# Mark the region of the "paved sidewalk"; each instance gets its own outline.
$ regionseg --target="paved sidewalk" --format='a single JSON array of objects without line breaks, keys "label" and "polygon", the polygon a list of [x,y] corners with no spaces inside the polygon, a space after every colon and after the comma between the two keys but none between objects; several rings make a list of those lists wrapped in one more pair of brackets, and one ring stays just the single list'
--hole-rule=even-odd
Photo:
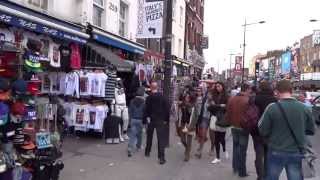
[{"label": "paved sidewalk", "polygon": [[[64,155],[63,160],[65,164],[65,168],[61,175],[61,180],[234,180],[238,179],[245,180],[256,180],[256,175],[254,165],[254,155],[252,142],[250,139],[247,162],[249,177],[245,178],[240,178],[232,174],[231,159],[223,159],[222,163],[215,165],[208,164],[214,157],[209,157],[207,149],[201,160],[197,159],[193,156],[189,163],[183,162],[183,153],[184,149],[175,135],[171,132],[171,147],[166,151],[167,164],[162,166],[157,163],[157,158],[156,146],[153,146],[153,151],[150,158],[145,158],[142,151],[136,154],[131,158],[128,158],[126,152],[127,144],[113,145],[105,145],[101,139],[95,138],[83,137],[79,139],[75,138],[67,138],[64,144]],[[231,156],[232,150],[231,146],[232,140],[230,134],[227,138],[227,149]],[[317,152],[320,153],[320,142],[317,141]],[[320,136],[318,136],[312,140],[318,140]],[[318,161],[317,167],[319,171],[320,166]],[[320,177],[312,179],[313,180],[320,180]],[[197,148],[195,143],[192,150]],[[281,179],[287,179],[282,177]]]}]

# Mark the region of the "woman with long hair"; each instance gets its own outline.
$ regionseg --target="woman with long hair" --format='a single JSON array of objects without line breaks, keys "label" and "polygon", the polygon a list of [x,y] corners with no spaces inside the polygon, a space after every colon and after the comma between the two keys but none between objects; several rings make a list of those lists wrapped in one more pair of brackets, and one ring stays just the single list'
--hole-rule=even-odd
[{"label": "woman with long hair", "polygon": [[189,93],[184,96],[182,103],[180,104],[179,111],[179,119],[177,124],[178,128],[178,133],[181,139],[182,144],[185,148],[185,156],[184,161],[189,161],[190,157],[192,142],[193,137],[195,134],[196,126],[198,118],[198,111],[196,105],[196,97],[193,93]]},{"label": "woman with long hair", "polygon": [[228,158],[228,154],[226,150],[226,146],[225,137],[227,129],[229,125],[227,124],[225,120],[226,106],[228,99],[227,93],[224,84],[221,82],[217,82],[215,88],[212,92],[211,91],[212,95],[213,104],[208,107],[208,109],[214,117],[215,122],[212,122],[216,124],[214,124],[211,130],[214,135],[214,145],[216,153],[216,157],[211,163],[215,164],[221,162],[220,151],[220,144],[222,147],[224,153],[225,151],[226,158]]}]

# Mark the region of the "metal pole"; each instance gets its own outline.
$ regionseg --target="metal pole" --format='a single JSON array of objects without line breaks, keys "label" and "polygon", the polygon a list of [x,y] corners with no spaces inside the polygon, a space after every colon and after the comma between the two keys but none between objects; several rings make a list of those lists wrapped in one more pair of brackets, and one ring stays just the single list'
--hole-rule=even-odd
[{"label": "metal pole", "polygon": [[231,74],[232,62],[232,56],[235,54],[229,54],[230,56],[230,61],[229,62],[230,64],[229,67],[230,65],[229,70],[229,76],[228,74],[229,78],[231,78]]},{"label": "metal pole", "polygon": [[242,65],[242,83],[244,83],[244,79],[245,71],[244,73],[245,69],[245,55],[246,41],[246,25],[247,27],[246,18],[245,20],[245,24],[243,25],[244,27],[244,35],[243,50]]},{"label": "metal pole", "polygon": [[172,48],[171,50],[172,42],[172,0],[165,0],[166,4],[166,26],[165,45],[165,49],[164,76],[164,95],[171,104],[170,97],[171,84],[172,66]]}]

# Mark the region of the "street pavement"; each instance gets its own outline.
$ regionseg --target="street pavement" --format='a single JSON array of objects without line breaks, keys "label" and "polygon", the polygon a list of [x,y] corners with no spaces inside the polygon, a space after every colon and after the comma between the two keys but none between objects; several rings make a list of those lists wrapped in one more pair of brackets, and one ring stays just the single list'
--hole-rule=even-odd
[{"label": "street pavement", "polygon": [[[106,145],[101,138],[95,137],[81,136],[80,138],[72,137],[67,137],[64,143],[63,148],[64,153],[63,160],[65,167],[61,174],[60,180],[239,180],[256,180],[256,175],[254,165],[254,159],[255,157],[251,138],[250,141],[247,162],[248,173],[251,175],[246,178],[240,178],[233,175],[231,166],[232,154],[232,138],[229,132],[227,135],[227,150],[230,155],[229,159],[223,158],[222,163],[214,165],[210,164],[213,157],[209,156],[208,143],[201,160],[197,159],[193,156],[189,162],[183,162],[183,155],[184,149],[176,136],[172,126],[170,143],[170,147],[166,152],[167,163],[164,165],[159,165],[157,159],[157,149],[154,144],[150,159],[145,157],[143,151],[137,153],[131,158],[127,158],[127,143],[116,145]],[[320,154],[320,132],[316,137],[312,138],[317,153]],[[318,160],[316,168],[320,174],[320,164]],[[194,141],[193,150],[193,155],[197,145]],[[280,180],[286,179],[284,172]],[[320,180],[319,176],[311,180]]]}]

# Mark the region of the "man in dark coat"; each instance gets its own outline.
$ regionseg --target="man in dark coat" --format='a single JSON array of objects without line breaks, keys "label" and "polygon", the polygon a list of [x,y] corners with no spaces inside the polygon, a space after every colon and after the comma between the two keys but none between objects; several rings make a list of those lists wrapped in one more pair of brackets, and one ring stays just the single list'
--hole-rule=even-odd
[{"label": "man in dark coat", "polygon": [[150,155],[152,144],[154,130],[155,128],[157,133],[158,147],[158,154],[159,162],[160,164],[164,164],[166,163],[165,156],[165,148],[167,145],[168,138],[168,134],[169,132],[167,127],[169,124],[170,110],[169,103],[165,97],[160,93],[158,91],[158,85],[156,82],[152,82],[150,86],[151,90],[151,94],[147,97],[146,101],[144,117],[143,122],[143,124],[147,124],[147,143],[145,151],[145,156],[149,158]]}]

